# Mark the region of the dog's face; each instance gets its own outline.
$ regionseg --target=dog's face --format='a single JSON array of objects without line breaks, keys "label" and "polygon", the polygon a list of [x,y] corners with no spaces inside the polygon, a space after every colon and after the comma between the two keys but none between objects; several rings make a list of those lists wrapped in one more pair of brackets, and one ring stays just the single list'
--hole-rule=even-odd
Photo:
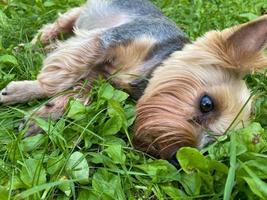
[{"label": "dog's face", "polygon": [[267,60],[264,56],[263,51],[266,45],[267,37],[267,15],[257,20],[250,23],[224,30],[222,32],[214,31],[208,32],[204,37],[200,38],[193,43],[186,45],[184,49],[173,54],[155,71],[144,94],[137,104],[137,116],[135,128],[135,146],[140,149],[158,157],[169,159],[177,150],[180,146],[187,146],[202,147],[219,135],[223,135],[229,127],[239,127],[248,121],[251,110],[250,92],[245,83],[242,79],[246,73],[263,68],[267,66]]}]

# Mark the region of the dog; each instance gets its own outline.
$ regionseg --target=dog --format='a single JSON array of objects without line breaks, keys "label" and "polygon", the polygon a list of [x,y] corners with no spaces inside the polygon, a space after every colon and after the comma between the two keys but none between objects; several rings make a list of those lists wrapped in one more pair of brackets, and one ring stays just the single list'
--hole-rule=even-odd
[{"label": "dog", "polygon": [[[201,148],[218,136],[226,133],[230,126],[237,127],[248,121],[251,111],[250,92],[242,78],[247,74],[254,71],[263,69],[267,64],[267,60],[263,52],[267,42],[267,15],[263,16],[251,22],[219,31],[210,31],[192,43],[183,32],[157,8],[147,0],[91,0],[80,7],[74,8],[63,14],[53,23],[45,26],[40,30],[38,36],[33,39],[33,43],[39,41],[46,44],[56,39],[59,34],[73,32],[74,36],[63,42],[58,42],[56,49],[51,52],[43,62],[43,66],[36,80],[11,82],[1,91],[0,102],[5,105],[27,102],[35,99],[58,96],[36,111],[36,115],[45,118],[50,117],[56,120],[62,116],[69,97],[73,96],[83,102],[88,103],[86,95],[90,90],[92,82],[100,75],[109,78],[115,86],[126,91],[134,98],[138,99],[136,111],[136,120],[134,128],[134,146],[140,150],[162,159],[170,159],[181,146],[188,146]],[[29,127],[28,135],[36,133],[38,129],[33,125]],[[86,87],[81,87],[86,79]],[[64,94],[60,94],[66,90],[70,91]],[[83,93],[79,92],[82,88]]]}]

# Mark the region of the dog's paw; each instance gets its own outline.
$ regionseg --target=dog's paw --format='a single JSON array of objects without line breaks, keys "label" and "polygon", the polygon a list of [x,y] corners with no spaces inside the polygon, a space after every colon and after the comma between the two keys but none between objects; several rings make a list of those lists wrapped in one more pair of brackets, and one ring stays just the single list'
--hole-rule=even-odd
[{"label": "dog's paw", "polygon": [[35,45],[39,41],[43,44],[48,44],[57,37],[58,33],[57,29],[54,24],[49,24],[47,25],[46,25],[40,30],[39,31],[32,40],[31,43],[31,44]]},{"label": "dog's paw", "polygon": [[43,90],[40,86],[38,82],[39,81],[12,81],[14,82],[10,82],[1,92],[0,90],[0,104],[9,105],[19,103],[23,103],[33,99],[44,97],[45,97],[45,94]]},{"label": "dog's paw", "polygon": [[5,105],[9,105],[21,102],[23,101],[25,97],[24,93],[25,91],[24,84],[21,83],[23,82],[10,82],[0,93],[0,103]]},{"label": "dog's paw", "polygon": [[51,100],[43,105],[32,111],[32,114],[24,119],[20,126],[20,130],[27,128],[26,132],[25,137],[32,136],[38,134],[42,132],[42,130],[38,125],[35,120],[38,118],[45,120],[52,120],[54,121],[59,119],[63,116],[65,109],[66,104],[67,106],[69,95],[62,95],[64,96],[59,96]]},{"label": "dog's paw", "polygon": [[26,131],[24,137],[28,137],[36,135],[42,133],[43,130],[32,120],[30,120],[24,119],[22,123],[20,124],[19,129],[20,130],[22,130],[26,128]]}]

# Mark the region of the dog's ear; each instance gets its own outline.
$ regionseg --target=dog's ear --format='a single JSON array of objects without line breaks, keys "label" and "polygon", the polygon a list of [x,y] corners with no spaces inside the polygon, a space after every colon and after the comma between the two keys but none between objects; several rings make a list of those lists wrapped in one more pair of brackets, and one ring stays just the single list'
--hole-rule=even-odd
[{"label": "dog's ear", "polygon": [[253,21],[236,27],[234,27],[226,30],[222,32],[226,38],[226,48],[228,56],[230,56],[232,61],[233,61],[238,65],[247,68],[251,68],[248,70],[255,69],[259,69],[267,66],[267,60],[262,51],[266,48],[267,44],[267,14]]}]

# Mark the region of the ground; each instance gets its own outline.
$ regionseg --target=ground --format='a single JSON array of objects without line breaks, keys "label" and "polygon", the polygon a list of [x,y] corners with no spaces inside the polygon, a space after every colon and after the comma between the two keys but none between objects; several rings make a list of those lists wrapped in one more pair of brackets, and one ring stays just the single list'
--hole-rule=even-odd
[{"label": "ground", "polygon": [[[84,106],[78,102],[70,100],[65,116],[57,122],[43,120],[38,118],[34,118],[35,122],[44,130],[44,134],[23,138],[27,128],[19,129],[19,125],[24,117],[28,117],[32,108],[40,106],[48,100],[34,101],[26,104],[9,107],[0,106],[0,199],[77,199],[81,200],[90,199],[241,199],[267,199],[267,153],[267,121],[267,79],[264,72],[244,77],[254,94],[254,113],[251,118],[251,124],[240,130],[231,132],[226,136],[218,138],[217,142],[200,152],[194,149],[188,148],[181,149],[177,155],[180,167],[175,167],[164,160],[157,160],[133,149],[131,142],[132,134],[132,125],[134,118],[134,102],[126,93],[116,90],[107,82],[100,80],[96,82],[90,96],[93,101],[89,106]],[[29,42],[40,27],[56,18],[57,14],[83,2],[82,0],[1,0],[0,9],[0,88],[4,87],[9,81],[16,80],[35,79],[45,55],[41,45],[32,46]],[[220,29],[245,22],[263,14],[267,12],[267,5],[265,0],[212,0],[208,1],[200,0],[154,0],[153,2],[158,6],[187,33],[192,40],[209,30]]]}]

